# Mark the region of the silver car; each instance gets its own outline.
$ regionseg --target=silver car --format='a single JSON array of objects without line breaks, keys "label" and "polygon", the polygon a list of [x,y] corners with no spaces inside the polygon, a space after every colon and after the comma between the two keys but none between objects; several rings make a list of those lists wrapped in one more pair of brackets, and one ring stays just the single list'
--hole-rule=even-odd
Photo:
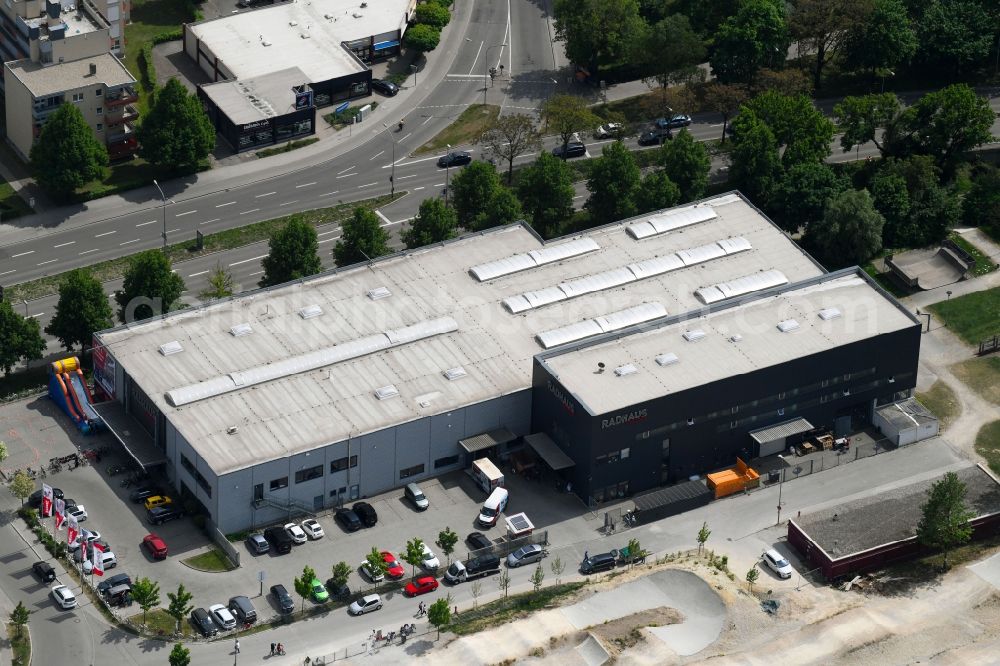
[{"label": "silver car", "polygon": [[513,568],[540,561],[547,553],[541,545],[535,544],[529,544],[518,549],[507,555],[507,566]]},{"label": "silver car", "polygon": [[359,615],[376,610],[382,609],[382,600],[378,594],[369,594],[351,603],[349,607],[349,612],[353,615]]}]

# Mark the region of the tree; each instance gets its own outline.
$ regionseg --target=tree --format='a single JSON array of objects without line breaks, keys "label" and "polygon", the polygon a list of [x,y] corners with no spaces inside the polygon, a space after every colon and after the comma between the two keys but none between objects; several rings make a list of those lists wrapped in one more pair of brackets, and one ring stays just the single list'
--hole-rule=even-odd
[{"label": "tree", "polygon": [[450,565],[450,556],[454,551],[459,538],[457,534],[450,529],[450,527],[446,527],[443,531],[439,532],[436,544],[446,556],[448,562]]},{"label": "tree", "polygon": [[33,479],[24,471],[18,470],[14,475],[8,486],[11,493],[21,501],[22,507],[26,498],[27,499],[35,489],[35,484]]},{"label": "tree", "polygon": [[[551,97],[542,104],[541,115],[548,129],[559,135],[564,150],[575,133],[588,130],[599,124],[600,120],[589,108],[584,100],[576,96],[562,94]],[[594,1],[611,1],[609,0],[590,0]],[[571,0],[575,3],[579,0]]]},{"label": "tree", "polygon": [[680,189],[669,177],[665,171],[660,170],[648,173],[644,176],[635,197],[637,213],[642,213],[669,208],[680,202],[681,198]]},{"label": "tree", "polygon": [[132,257],[125,271],[122,289],[115,293],[114,298],[119,307],[118,316],[121,323],[140,321],[169,311],[185,289],[184,281],[180,276],[172,271],[170,259],[159,250],[147,250]]},{"label": "tree", "polygon": [[142,118],[136,137],[140,145],[139,153],[141,157],[151,163],[172,169],[193,169],[209,155],[215,147],[216,130],[196,95],[190,92],[173,76],[164,87],[155,90],[150,108]]},{"label": "tree", "polygon": [[555,556],[550,563],[550,569],[555,577],[557,585],[561,582],[561,576],[565,569],[565,565],[559,556]]},{"label": "tree", "polygon": [[478,580],[472,583],[471,590],[471,594],[474,599],[474,607],[478,607],[478,599],[482,592],[482,582]]},{"label": "tree", "polygon": [[455,210],[446,206],[442,199],[435,197],[423,200],[420,205],[418,214],[411,223],[408,229],[402,230],[400,237],[407,249],[413,249],[439,242],[456,237],[457,217]]},{"label": "tree", "polygon": [[108,154],[105,145],[99,141],[76,105],[66,102],[61,105],[46,121],[36,142],[30,152],[31,162],[38,185],[57,198],[66,197],[88,182],[103,177],[108,161]]},{"label": "tree", "polygon": [[881,249],[884,218],[874,207],[871,196],[867,190],[848,189],[830,200],[823,218],[807,227],[806,241],[816,249],[826,265],[838,266],[864,265]]},{"label": "tree", "polygon": [[859,24],[854,26],[846,37],[842,52],[846,57],[846,64],[850,67],[855,67],[869,70],[873,77],[877,69],[889,69],[910,61],[917,49],[917,39],[903,0],[872,0],[872,9]]},{"label": "tree", "polygon": [[827,203],[830,199],[846,189],[849,185],[846,180],[838,176],[827,164],[820,162],[808,162],[792,166],[776,185],[767,208],[778,226],[792,234],[823,218]]},{"label": "tree", "polygon": [[450,622],[451,611],[450,602],[450,596],[448,597],[440,598],[433,602],[428,609],[427,613],[429,622],[437,629],[437,637],[440,638],[440,634],[441,628],[447,626]]},{"label": "tree", "polygon": [[439,30],[443,28],[450,22],[451,14],[447,7],[435,2],[426,2],[417,5],[414,12],[414,16],[417,24],[426,24]]},{"label": "tree", "polygon": [[558,235],[563,223],[573,216],[573,198],[575,194],[572,171],[568,165],[548,152],[542,152],[534,163],[520,172],[517,194],[526,215],[533,228],[543,237],[548,238]]},{"label": "tree", "polygon": [[112,327],[113,314],[108,298],[100,282],[84,269],[76,269],[66,273],[59,287],[59,299],[55,309],[55,314],[45,329],[46,333],[60,340],[61,344],[70,352],[75,345],[84,349],[91,344],[94,332]]},{"label": "tree", "polygon": [[516,194],[510,189],[501,185],[494,193],[489,205],[483,224],[484,229],[511,223],[523,219],[524,215],[519,201]]},{"label": "tree", "polygon": [[377,258],[391,253],[388,243],[389,238],[387,232],[381,227],[378,216],[370,210],[360,206],[354,209],[352,218],[348,219],[342,226],[342,234],[335,246],[333,252],[336,265],[341,267]]},{"label": "tree", "polygon": [[17,605],[10,615],[10,622],[16,627],[16,636],[19,637],[22,635],[22,628],[27,625],[32,611],[26,608],[23,602],[19,601]]},{"label": "tree", "polygon": [[296,592],[302,599],[302,605],[301,610],[304,610],[304,606],[306,599],[312,594],[312,581],[317,578],[314,569],[307,564],[303,569],[300,577],[295,578],[293,582]]},{"label": "tree", "polygon": [[341,561],[332,566],[332,581],[334,585],[339,587],[346,585],[352,571],[350,565],[343,561]]},{"label": "tree", "polygon": [[6,443],[0,439],[0,465],[9,457],[9,452]]},{"label": "tree", "polygon": [[176,643],[168,656],[169,664],[171,666],[189,666],[191,661],[190,656],[190,651],[180,643]]},{"label": "tree", "polygon": [[417,24],[406,31],[404,38],[404,43],[406,47],[420,53],[426,53],[435,49],[438,45],[440,41],[440,30],[433,26],[426,24]]},{"label": "tree", "polygon": [[506,601],[508,595],[508,591],[511,583],[511,579],[507,570],[502,570],[498,578],[498,585],[500,589],[503,593],[503,597]]},{"label": "tree", "polygon": [[730,119],[734,117],[749,96],[748,87],[742,84],[726,84],[714,81],[701,87],[701,95],[706,109],[721,114],[723,121],[723,128],[720,143],[725,143]]},{"label": "tree", "polygon": [[269,252],[262,262],[264,273],[259,282],[259,287],[268,287],[314,275],[323,269],[318,252],[318,240],[315,228],[300,216],[293,216],[289,222],[272,236],[269,242]]},{"label": "tree", "polygon": [[858,97],[848,96],[834,106],[833,112],[842,133],[841,146],[844,152],[849,151],[856,145],[872,142],[879,149],[883,156],[887,156],[887,149],[884,138],[880,138],[880,130],[887,130],[895,124],[902,110],[899,99],[892,92]]},{"label": "tree", "polygon": [[36,318],[23,317],[14,311],[10,301],[0,300],[0,366],[4,371],[5,375],[9,375],[12,368],[21,361],[29,362],[41,358],[46,346],[45,342],[41,335],[40,326]]},{"label": "tree", "polygon": [[630,538],[626,547],[628,552],[628,568],[632,568],[637,561],[639,559],[643,558],[645,554],[641,546],[640,541],[636,538]]},{"label": "tree", "polygon": [[754,583],[758,580],[759,576],[759,572],[756,563],[746,572],[745,579],[748,584],[748,590],[752,595],[752,587]]},{"label": "tree", "polygon": [[507,176],[508,185],[512,182],[513,161],[518,157],[526,153],[539,150],[541,146],[541,138],[533,118],[524,114],[500,115],[483,133],[475,142],[480,145],[499,159],[507,162],[508,169]]},{"label": "tree", "polygon": [[468,229],[477,229],[484,228],[489,204],[496,192],[501,186],[499,177],[494,166],[486,161],[477,161],[468,165],[452,178],[450,186],[451,202],[457,215],[458,224]]},{"label": "tree", "polygon": [[991,127],[996,117],[986,98],[979,95],[969,85],[961,83],[928,93],[901,114],[899,121],[902,129],[896,139],[913,152],[930,155],[942,166],[951,166],[953,161],[971,149],[992,141]]},{"label": "tree", "polygon": [[366,564],[373,580],[374,588],[378,589],[378,579],[383,578],[387,571],[387,565],[381,552],[374,546],[371,551],[366,556]]},{"label": "tree", "polygon": [[972,528],[969,522],[976,514],[967,507],[965,500],[967,490],[966,486],[954,472],[948,472],[928,489],[928,499],[922,506],[922,517],[917,526],[916,535],[919,543],[929,548],[943,551],[943,568],[947,570],[949,553],[953,548],[969,541],[972,535]]},{"label": "tree", "polygon": [[626,148],[622,142],[616,141],[604,147],[601,158],[592,161],[587,184],[590,195],[585,206],[594,222],[601,224],[631,217],[637,213],[635,199],[641,180],[641,172],[631,151]]},{"label": "tree", "polygon": [[714,37],[714,50],[710,58],[713,75],[723,83],[737,83],[752,84],[759,68],[765,67],[776,69],[784,65],[790,43],[790,39],[785,21],[784,4],[776,0],[746,0],[740,4],[737,14],[726,19]]},{"label": "tree", "polygon": [[407,542],[403,557],[404,561],[411,565],[411,578],[415,578],[415,568],[423,562],[423,541],[418,538],[413,538]]},{"label": "tree", "polygon": [[533,587],[534,592],[538,592],[542,586],[545,576],[541,563],[539,563],[533,573],[530,579]]},{"label": "tree", "polygon": [[760,206],[766,205],[774,186],[781,174],[781,165],[777,141],[772,131],[753,111],[747,110],[741,112],[735,124],[734,146],[730,154],[731,166],[730,176],[732,181],[749,197]]},{"label": "tree", "polygon": [[[990,17],[985,5],[978,0],[933,0],[926,5],[920,20],[916,22],[918,49],[916,59],[941,68],[957,76],[962,69],[972,67],[984,60],[997,40],[996,34],[997,19]],[[994,26],[993,30],[987,29],[990,25]]]},{"label": "tree", "polygon": [[863,23],[871,9],[871,0],[798,0],[794,3],[789,19],[789,27],[791,35],[799,45],[800,54],[814,54],[813,85],[817,91],[821,88],[823,68],[829,59],[837,52],[849,33]]},{"label": "tree", "polygon": [[706,147],[700,142],[696,141],[687,129],[682,129],[672,140],[665,143],[660,150],[659,161],[671,181],[677,185],[680,191],[681,200],[686,202],[700,198],[707,188],[711,162]]},{"label": "tree", "polygon": [[[804,162],[821,162],[831,154],[830,144],[835,130],[834,124],[820,112],[806,95],[788,96],[775,91],[766,91],[744,104],[744,109],[750,111],[766,124],[773,134],[777,143],[783,166],[787,167]],[[736,131],[738,142],[740,130],[737,126]],[[741,113],[739,125],[745,114]]]},{"label": "tree", "polygon": [[145,624],[147,611],[160,604],[160,592],[159,585],[148,578],[142,577],[135,581],[132,586],[131,594],[134,602],[139,605],[143,612],[143,616],[142,623]]},{"label": "tree", "polygon": [[168,592],[167,594],[169,601],[166,611],[176,622],[176,631],[180,631],[181,621],[193,610],[194,606],[190,603],[193,598],[193,594],[187,591],[182,583],[180,584],[176,592]]},{"label": "tree", "polygon": [[222,268],[221,264],[217,262],[215,269],[211,271],[208,280],[208,286],[199,293],[200,298],[207,300],[213,300],[227,297],[232,295],[234,290],[234,283],[232,273],[227,269]]},{"label": "tree", "polygon": [[983,165],[978,172],[973,174],[971,187],[963,199],[963,222],[968,225],[981,227],[987,230],[995,230],[994,235],[1000,237],[1000,169],[990,165]]},{"label": "tree", "polygon": [[884,247],[924,247],[943,240],[951,226],[957,224],[960,216],[960,206],[957,198],[948,188],[941,186],[941,172],[929,156],[915,155],[904,160],[889,158],[882,161],[878,170],[871,179],[870,188],[876,208],[884,217],[883,242]]},{"label": "tree", "polygon": [[751,90],[751,96],[757,95],[764,92],[771,91],[792,97],[800,95],[811,96],[813,89],[812,84],[807,73],[802,70],[792,68],[777,70],[762,67],[757,73]]},{"label": "tree", "polygon": [[[659,87],[663,106],[666,107],[666,91],[669,86],[694,80],[701,72],[699,65],[704,61],[706,50],[703,42],[696,32],[692,29],[687,17],[680,14],[673,14],[646,28],[637,39],[632,60],[650,74],[644,80],[650,88]],[[669,108],[663,108],[660,113],[669,114]]]},{"label": "tree", "polygon": [[700,557],[705,545],[712,532],[708,528],[707,522],[703,522],[702,526],[699,530],[696,538],[698,545],[698,553]]},{"label": "tree", "polygon": [[640,30],[643,24],[639,14],[638,0],[556,0],[553,7],[554,24],[556,40],[566,42],[565,54],[569,60],[588,69],[590,75],[597,75],[598,66],[623,60],[634,37]]}]

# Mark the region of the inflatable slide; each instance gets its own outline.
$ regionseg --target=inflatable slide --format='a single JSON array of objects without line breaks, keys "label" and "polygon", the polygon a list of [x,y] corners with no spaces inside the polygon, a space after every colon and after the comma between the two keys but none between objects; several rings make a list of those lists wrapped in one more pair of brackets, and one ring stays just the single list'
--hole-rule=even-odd
[{"label": "inflatable slide", "polygon": [[92,396],[83,375],[78,358],[74,357],[53,362],[49,369],[49,394],[51,399],[62,408],[84,434],[90,434],[102,426],[102,421],[92,406]]}]

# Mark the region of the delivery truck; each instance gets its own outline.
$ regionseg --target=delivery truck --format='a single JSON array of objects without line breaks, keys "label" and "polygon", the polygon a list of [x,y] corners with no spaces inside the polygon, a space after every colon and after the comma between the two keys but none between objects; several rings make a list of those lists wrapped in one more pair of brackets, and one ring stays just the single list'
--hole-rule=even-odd
[{"label": "delivery truck", "polygon": [[473,462],[471,472],[472,477],[486,494],[492,493],[495,488],[504,486],[504,476],[496,466],[487,458],[483,458]]}]

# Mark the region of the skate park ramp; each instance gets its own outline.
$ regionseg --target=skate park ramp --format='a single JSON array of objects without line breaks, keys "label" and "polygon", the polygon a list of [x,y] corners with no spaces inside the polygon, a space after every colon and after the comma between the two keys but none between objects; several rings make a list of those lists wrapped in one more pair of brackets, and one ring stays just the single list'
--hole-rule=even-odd
[{"label": "skate park ramp", "polygon": [[598,639],[588,632],[586,639],[576,646],[575,650],[582,663],[588,666],[602,666],[610,661],[610,656]]},{"label": "skate park ramp", "polygon": [[955,283],[962,280],[969,268],[962,258],[949,248],[942,247],[935,249],[914,250],[894,255],[886,259],[886,266],[906,285],[912,288],[928,290]]}]

